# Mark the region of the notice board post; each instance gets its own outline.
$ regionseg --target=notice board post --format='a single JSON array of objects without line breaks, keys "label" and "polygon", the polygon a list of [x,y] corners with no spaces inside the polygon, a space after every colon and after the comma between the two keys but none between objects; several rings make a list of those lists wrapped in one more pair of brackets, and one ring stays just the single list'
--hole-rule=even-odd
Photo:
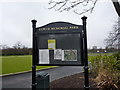
[{"label": "notice board post", "polygon": [[32,58],[32,90],[36,90],[36,40],[35,36],[36,30],[36,23],[37,21],[36,20],[32,20],[32,24],[33,32],[33,46],[32,55],[33,53]]},{"label": "notice board post", "polygon": [[84,85],[85,90],[88,90],[89,88],[89,81],[88,68],[89,70],[88,63],[88,59],[87,46],[87,36],[86,27],[86,23],[87,17],[85,15],[83,18],[82,16],[83,26],[83,39],[84,43],[83,41],[84,46],[83,49],[84,55],[83,53],[84,61],[84,75],[85,79],[84,83],[85,87]]}]

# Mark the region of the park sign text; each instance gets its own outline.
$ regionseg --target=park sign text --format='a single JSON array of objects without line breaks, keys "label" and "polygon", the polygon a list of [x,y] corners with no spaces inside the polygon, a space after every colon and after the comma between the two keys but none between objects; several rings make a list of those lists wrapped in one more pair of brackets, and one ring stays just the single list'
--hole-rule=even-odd
[{"label": "park sign text", "polygon": [[82,66],[83,64],[83,37],[82,33],[83,27],[82,25],[77,25],[66,22],[52,22],[54,23],[50,23],[44,26],[35,28],[36,30],[36,35],[35,33],[36,41],[36,65],[40,65],[45,66],[43,65],[64,66],[72,66],[77,65]]},{"label": "park sign text", "polygon": [[57,27],[45,28],[39,28],[39,30],[68,30],[75,29],[79,29],[79,27],[77,26],[72,26],[68,27]]}]

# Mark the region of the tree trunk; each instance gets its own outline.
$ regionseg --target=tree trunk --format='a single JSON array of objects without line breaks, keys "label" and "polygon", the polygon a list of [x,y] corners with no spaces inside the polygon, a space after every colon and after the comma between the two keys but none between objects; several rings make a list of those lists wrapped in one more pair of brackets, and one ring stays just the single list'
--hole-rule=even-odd
[{"label": "tree trunk", "polygon": [[113,4],[118,15],[120,18],[120,5],[118,1],[119,0],[112,0]]}]

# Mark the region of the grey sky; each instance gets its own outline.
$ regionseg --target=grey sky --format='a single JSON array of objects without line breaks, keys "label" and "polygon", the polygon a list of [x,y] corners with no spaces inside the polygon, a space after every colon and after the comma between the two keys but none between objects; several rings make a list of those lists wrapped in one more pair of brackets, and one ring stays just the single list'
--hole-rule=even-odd
[{"label": "grey sky", "polygon": [[[22,43],[23,44],[29,47],[33,46],[32,45],[32,32],[31,21],[32,19],[36,19],[37,21],[37,26],[42,26],[48,23],[58,21],[62,21],[69,22],[75,24],[82,24],[82,22],[81,17],[84,15],[80,15],[80,16],[72,12],[73,11],[68,12],[64,12],[60,13],[54,10],[48,10],[48,1],[44,2],[40,1],[42,2],[1,2],[0,5],[0,12],[1,10],[0,19],[0,36],[2,39],[1,43],[0,44],[6,44],[10,46],[13,46],[17,41],[21,41]],[[90,48],[95,45],[99,47],[103,47],[105,46],[104,41],[105,38],[107,38],[109,32],[111,31],[114,24],[117,21],[118,17],[112,4],[110,0],[108,1],[110,2],[97,2],[93,12],[91,13],[83,14],[86,15],[88,17],[87,24],[88,45],[89,49]],[[1,36],[2,34],[2,38]]]}]

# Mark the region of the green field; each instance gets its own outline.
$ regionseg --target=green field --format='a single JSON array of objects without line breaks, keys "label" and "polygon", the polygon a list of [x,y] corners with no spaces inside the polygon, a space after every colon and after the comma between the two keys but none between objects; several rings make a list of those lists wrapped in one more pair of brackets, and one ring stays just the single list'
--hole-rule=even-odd
[{"label": "green field", "polygon": [[[32,68],[32,56],[30,55],[26,55],[24,56],[4,56],[0,57],[1,58],[0,61],[2,64],[2,76],[4,74],[8,74],[13,73],[27,71],[31,71],[32,70],[31,66]],[[53,66],[41,66],[37,67],[37,69],[40,69],[52,67]]]},{"label": "green field", "polygon": [[[2,73],[1,73],[0,74],[0,75],[13,73],[27,71],[31,71],[32,70],[31,66],[32,68],[32,55],[26,55],[22,56],[4,56],[0,57],[0,64],[2,64]],[[111,55],[111,53],[97,54],[99,53],[90,53],[88,54],[89,56],[89,60],[95,56],[100,55]],[[40,69],[52,67],[54,66],[37,66],[37,69]],[[1,71],[0,69],[0,73]]]}]

